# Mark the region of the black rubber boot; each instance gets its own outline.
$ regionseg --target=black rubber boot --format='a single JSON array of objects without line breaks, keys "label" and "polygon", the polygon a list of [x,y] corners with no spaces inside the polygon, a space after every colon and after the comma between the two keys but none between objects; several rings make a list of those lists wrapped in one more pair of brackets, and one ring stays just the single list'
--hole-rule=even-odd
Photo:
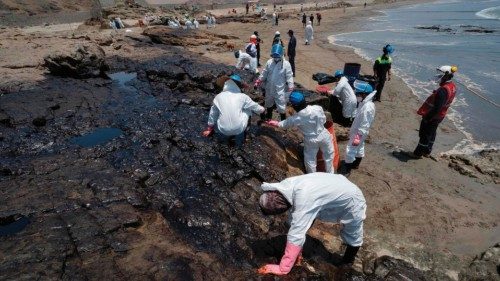
[{"label": "black rubber boot", "polygon": [[352,166],[354,164],[350,163],[347,163],[343,162],[343,164],[340,169],[340,174],[344,175],[345,177],[349,177],[351,172]]},{"label": "black rubber boot", "polygon": [[358,251],[360,247],[355,247],[348,245],[347,245],[341,264],[352,264],[354,261]]},{"label": "black rubber boot", "polygon": [[280,113],[280,117],[281,121],[285,120],[286,118],[286,113]]},{"label": "black rubber boot", "polygon": [[266,115],[266,119],[268,120],[272,119],[273,112],[273,108],[271,107],[272,108],[267,108]]},{"label": "black rubber boot", "polygon": [[358,169],[361,162],[363,158],[361,157],[356,157],[354,162],[352,164],[351,168],[354,169]]}]

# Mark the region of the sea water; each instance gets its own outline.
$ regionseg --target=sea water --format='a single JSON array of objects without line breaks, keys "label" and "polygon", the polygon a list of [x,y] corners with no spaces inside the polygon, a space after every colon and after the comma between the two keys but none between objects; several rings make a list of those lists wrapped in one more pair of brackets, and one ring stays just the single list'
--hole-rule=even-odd
[{"label": "sea water", "polygon": [[381,55],[383,45],[390,44],[396,48],[392,56],[394,73],[403,78],[417,96],[423,101],[439,85],[435,82],[436,68],[442,65],[458,65],[459,70],[455,77],[458,84],[458,94],[448,115],[466,136],[466,140],[457,145],[454,150],[458,152],[468,152],[479,149],[500,148],[500,0],[450,0],[431,3],[420,4],[382,11],[381,14],[364,21],[361,28],[362,32],[345,33],[330,36],[331,43],[354,48],[357,53],[367,59],[372,61]]}]

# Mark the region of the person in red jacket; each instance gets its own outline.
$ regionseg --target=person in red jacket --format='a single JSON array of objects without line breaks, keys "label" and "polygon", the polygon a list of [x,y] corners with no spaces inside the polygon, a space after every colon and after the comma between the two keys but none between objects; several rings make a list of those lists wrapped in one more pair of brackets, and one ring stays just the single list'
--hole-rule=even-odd
[{"label": "person in red jacket", "polygon": [[422,118],[419,131],[419,142],[413,153],[409,153],[411,157],[417,159],[430,156],[435,139],[438,126],[444,118],[449,108],[455,97],[457,90],[455,83],[452,81],[453,75],[458,69],[456,66],[442,66],[437,69],[442,75],[439,81],[440,87],[431,94],[417,112]]}]

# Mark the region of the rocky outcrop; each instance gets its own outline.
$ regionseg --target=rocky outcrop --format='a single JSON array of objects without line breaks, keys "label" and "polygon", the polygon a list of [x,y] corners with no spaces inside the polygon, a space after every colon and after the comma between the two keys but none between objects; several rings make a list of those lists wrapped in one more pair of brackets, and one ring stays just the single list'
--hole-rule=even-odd
[{"label": "rocky outcrop", "polygon": [[144,30],[143,35],[150,37],[153,42],[167,45],[180,46],[190,46],[211,45],[215,45],[221,47],[226,47],[227,49],[231,49],[231,44],[226,41],[229,39],[236,39],[238,38],[225,35],[219,35],[207,32],[206,31],[194,30],[172,29],[168,27],[164,26],[154,26]]},{"label": "rocky outcrop", "polygon": [[449,161],[449,166],[464,175],[475,178],[483,182],[489,182],[500,183],[499,170],[500,172],[500,165],[499,161],[500,157],[500,152],[494,149],[492,150],[483,150],[475,154],[457,154],[447,155],[443,156]]},{"label": "rocky outcrop", "polygon": [[475,258],[469,266],[460,273],[459,279],[462,281],[496,281],[500,280],[500,243],[498,243],[487,250]]},{"label": "rocky outcrop", "polygon": [[72,49],[67,49],[50,54],[45,57],[43,66],[47,68],[53,75],[69,77],[82,78],[98,77],[102,75],[104,71],[108,68],[105,62],[105,53],[103,49],[97,45],[92,43],[82,43],[77,45]]}]

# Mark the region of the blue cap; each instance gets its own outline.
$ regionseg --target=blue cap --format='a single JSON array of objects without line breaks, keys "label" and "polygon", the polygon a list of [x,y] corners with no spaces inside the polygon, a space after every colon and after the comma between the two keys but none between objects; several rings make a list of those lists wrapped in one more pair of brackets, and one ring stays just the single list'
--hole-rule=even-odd
[{"label": "blue cap", "polygon": [[281,58],[283,56],[284,52],[283,47],[282,48],[281,44],[276,44],[272,46],[271,53],[271,57],[276,58]]},{"label": "blue cap", "polygon": [[356,93],[361,93],[368,94],[372,92],[373,92],[373,87],[368,83],[360,83],[356,85],[355,84],[355,89]]},{"label": "blue cap", "polygon": [[290,95],[289,100],[292,105],[297,105],[305,101],[304,95],[300,92],[296,91],[293,91]]},{"label": "blue cap", "polygon": [[389,53],[387,54],[392,54],[394,51],[394,47],[389,44],[387,45],[383,48],[383,51]]},{"label": "blue cap", "polygon": [[340,77],[344,75],[344,72],[341,70],[336,70],[334,74],[334,75],[336,78]]},{"label": "blue cap", "polygon": [[234,81],[237,82],[241,83],[242,81],[241,77],[240,76],[236,74],[232,74],[229,78]]}]

